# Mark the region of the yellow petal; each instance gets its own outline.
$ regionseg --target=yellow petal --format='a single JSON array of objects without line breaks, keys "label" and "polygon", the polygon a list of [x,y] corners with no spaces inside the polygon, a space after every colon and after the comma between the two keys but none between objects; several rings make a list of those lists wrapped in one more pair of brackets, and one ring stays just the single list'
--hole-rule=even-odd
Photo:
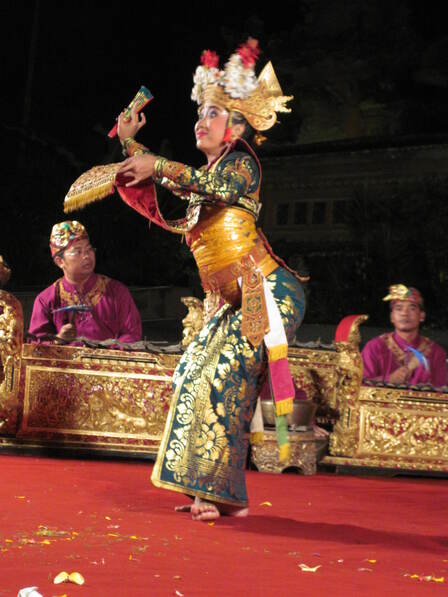
[{"label": "yellow petal", "polygon": [[73,572],[69,575],[68,579],[70,583],[71,582],[78,585],[83,585],[85,582],[85,580],[83,576],[78,572]]},{"label": "yellow petal", "polygon": [[372,564],[375,564],[377,561],[378,560],[372,559],[368,559],[367,561]]},{"label": "yellow petal", "polygon": [[49,545],[52,543],[48,540],[44,540],[40,542],[42,544]]},{"label": "yellow petal", "polygon": [[109,521],[111,520],[111,517],[107,516],[105,516],[105,519]]},{"label": "yellow petal", "polygon": [[272,507],[272,503],[268,501],[264,501],[266,502],[263,502],[259,505],[262,506]]},{"label": "yellow petal", "polygon": [[439,583],[443,583],[444,581],[444,577],[434,577],[431,579],[435,582]]},{"label": "yellow petal", "polygon": [[26,499],[26,496],[14,496],[18,499]]},{"label": "yellow petal", "polygon": [[208,526],[214,526],[215,524],[215,522],[208,522]]},{"label": "yellow petal", "polygon": [[55,584],[59,584],[66,581],[69,577],[69,575],[66,571],[62,571],[55,577],[53,583]]},{"label": "yellow petal", "polygon": [[310,567],[307,565],[303,563],[299,564],[299,566],[303,572],[311,572],[315,573],[321,566],[322,565],[318,565],[314,567]]}]

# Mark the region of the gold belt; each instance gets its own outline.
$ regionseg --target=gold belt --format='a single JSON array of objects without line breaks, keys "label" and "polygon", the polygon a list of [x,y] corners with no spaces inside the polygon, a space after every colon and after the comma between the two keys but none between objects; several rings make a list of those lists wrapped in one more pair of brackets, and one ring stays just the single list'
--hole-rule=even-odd
[{"label": "gold belt", "polygon": [[204,291],[219,292],[223,287],[242,276],[243,268],[243,260],[246,261],[248,259],[254,262],[265,277],[274,271],[279,265],[269,254],[261,240],[258,240],[251,250],[237,261],[222,269],[216,272],[212,273],[208,271],[208,266],[201,268],[199,272]]}]

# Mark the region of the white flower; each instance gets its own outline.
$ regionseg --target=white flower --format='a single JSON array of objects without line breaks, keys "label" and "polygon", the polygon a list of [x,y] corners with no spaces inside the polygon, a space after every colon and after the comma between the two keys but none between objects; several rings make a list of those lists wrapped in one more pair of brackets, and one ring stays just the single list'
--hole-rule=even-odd
[{"label": "white flower", "polygon": [[258,84],[253,68],[246,68],[243,64],[239,54],[233,54],[225,66],[224,73],[224,86],[225,90],[231,97],[239,99],[247,99],[253,92],[257,88]]},{"label": "white flower", "polygon": [[194,86],[191,95],[191,99],[199,103],[201,100],[201,95],[204,89],[209,85],[215,83],[219,81],[223,74],[219,69],[215,68],[211,68],[200,65],[196,70],[193,78]]}]

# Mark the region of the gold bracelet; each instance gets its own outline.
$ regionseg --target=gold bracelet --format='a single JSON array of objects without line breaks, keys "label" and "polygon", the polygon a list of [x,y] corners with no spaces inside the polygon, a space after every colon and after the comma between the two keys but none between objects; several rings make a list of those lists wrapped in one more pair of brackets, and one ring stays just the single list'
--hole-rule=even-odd
[{"label": "gold bracelet", "polygon": [[121,142],[123,149],[127,151],[128,148],[131,143],[135,142],[134,138],[132,137],[128,137],[121,141]]}]

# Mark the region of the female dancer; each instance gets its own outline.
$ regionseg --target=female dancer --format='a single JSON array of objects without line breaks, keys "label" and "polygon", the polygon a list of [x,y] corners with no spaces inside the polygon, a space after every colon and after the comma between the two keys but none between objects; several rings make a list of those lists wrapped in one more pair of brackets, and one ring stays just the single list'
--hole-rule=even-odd
[{"label": "female dancer", "polygon": [[[174,395],[152,477],[154,485],[195,497],[193,505],[188,507],[194,520],[211,520],[223,515],[245,516],[249,512],[244,473],[247,451],[245,436],[259,392],[268,372],[271,392],[275,401],[280,457],[287,460],[289,447],[287,435],[286,414],[292,410],[293,386],[287,362],[287,341],[292,338],[304,315],[304,295],[299,276],[276,257],[256,224],[260,206],[259,200],[261,168],[256,155],[246,140],[275,125],[277,111],[289,111],[284,104],[291,98],[283,96],[271,64],[267,65],[257,80],[253,71],[258,51],[257,41],[251,39],[231,56],[223,71],[218,69],[218,58],[214,52],[206,51],[195,74],[192,98],[199,103],[199,116],[195,128],[196,143],[207,159],[207,165],[199,170],[153,155],[133,138],[146,121],[134,111],[128,122],[122,113],[119,119],[118,133],[125,152],[129,157],[123,164],[117,178],[119,192],[127,203],[166,229],[183,234],[195,258],[205,293],[204,310],[204,327],[183,355],[173,377]],[[189,202],[185,219],[166,222],[158,209],[153,182],[167,188]]]}]

